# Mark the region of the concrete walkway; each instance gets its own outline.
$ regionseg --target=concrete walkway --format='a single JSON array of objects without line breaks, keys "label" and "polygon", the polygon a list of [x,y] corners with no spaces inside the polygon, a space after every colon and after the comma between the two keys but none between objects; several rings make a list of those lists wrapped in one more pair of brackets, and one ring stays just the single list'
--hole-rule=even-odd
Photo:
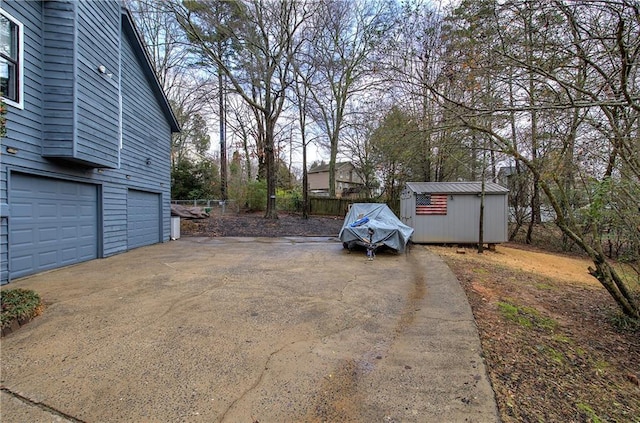
[{"label": "concrete walkway", "polygon": [[424,246],[414,246],[408,254],[379,254],[374,261],[367,261],[364,252],[347,253],[337,241],[324,238],[184,238],[178,241],[139,249],[107,259],[97,260],[19,280],[7,286],[35,289],[48,305],[43,315],[1,340],[2,365],[1,422],[71,422],[498,422],[494,397],[482,360],[478,335],[465,294],[447,266]]}]

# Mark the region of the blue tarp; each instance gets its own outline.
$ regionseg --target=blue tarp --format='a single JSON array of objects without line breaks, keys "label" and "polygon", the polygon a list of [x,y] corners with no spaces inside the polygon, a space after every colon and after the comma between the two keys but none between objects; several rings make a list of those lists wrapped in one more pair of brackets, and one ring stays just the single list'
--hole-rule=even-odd
[{"label": "blue tarp", "polygon": [[384,245],[398,252],[403,252],[414,230],[400,221],[393,212],[386,204],[374,203],[356,203],[351,206],[350,210],[345,218],[339,237],[345,246],[355,244],[367,247]]}]

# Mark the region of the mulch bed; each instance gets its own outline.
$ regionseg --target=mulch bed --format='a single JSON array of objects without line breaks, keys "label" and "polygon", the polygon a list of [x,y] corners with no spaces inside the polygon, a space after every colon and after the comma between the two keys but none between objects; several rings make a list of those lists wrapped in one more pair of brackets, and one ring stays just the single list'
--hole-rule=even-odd
[{"label": "mulch bed", "polygon": [[237,237],[273,237],[296,236],[338,236],[344,221],[343,217],[327,216],[310,216],[305,220],[302,215],[279,212],[279,219],[264,219],[264,212],[255,212],[249,213],[241,212],[237,214],[214,215],[206,219],[181,220],[181,236]]}]

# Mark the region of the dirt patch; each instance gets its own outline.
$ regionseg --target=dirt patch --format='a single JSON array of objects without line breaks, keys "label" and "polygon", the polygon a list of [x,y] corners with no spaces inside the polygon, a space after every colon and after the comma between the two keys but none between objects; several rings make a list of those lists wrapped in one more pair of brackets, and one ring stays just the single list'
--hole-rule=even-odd
[{"label": "dirt patch", "polygon": [[333,422],[358,422],[359,413],[358,408],[362,401],[357,394],[357,381],[359,374],[358,365],[352,360],[345,360],[335,373],[326,376],[319,390],[320,394],[316,401],[315,405],[307,416],[302,420],[310,423]]},{"label": "dirt patch", "polygon": [[535,421],[590,422],[638,422],[640,418],[640,367],[640,332],[617,331],[612,324],[618,309],[605,290],[586,272],[590,262],[586,259],[500,245],[494,253],[488,251],[481,255],[472,249],[465,250],[466,254],[457,254],[457,248],[429,247],[445,259],[460,281],[467,294],[478,326],[487,366],[495,392],[502,420],[506,422]]}]

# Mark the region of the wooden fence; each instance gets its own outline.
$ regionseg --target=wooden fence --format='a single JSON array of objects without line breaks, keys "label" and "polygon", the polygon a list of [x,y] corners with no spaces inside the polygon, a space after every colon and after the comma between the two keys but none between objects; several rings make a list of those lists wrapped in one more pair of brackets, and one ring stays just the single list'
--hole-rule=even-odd
[{"label": "wooden fence", "polygon": [[[309,198],[310,214],[315,215],[336,216],[345,217],[349,208],[349,204],[356,203],[376,203],[381,202],[374,199],[368,199],[313,197]],[[228,200],[225,202],[215,199],[202,199],[198,200],[171,200],[172,203],[195,207],[200,207],[209,213],[217,214],[234,213],[239,213],[241,209],[235,200]],[[293,200],[284,198],[277,198],[277,204],[278,210],[298,213],[302,211],[302,204],[300,199]],[[399,201],[394,204],[387,203],[395,214],[399,216]]]},{"label": "wooden fence", "polygon": [[[316,215],[345,216],[349,208],[349,204],[356,203],[379,203],[374,199],[351,199],[335,198],[313,197],[309,199],[310,203],[310,214]],[[389,203],[389,207],[398,215],[399,211],[399,202],[395,205]]]}]

